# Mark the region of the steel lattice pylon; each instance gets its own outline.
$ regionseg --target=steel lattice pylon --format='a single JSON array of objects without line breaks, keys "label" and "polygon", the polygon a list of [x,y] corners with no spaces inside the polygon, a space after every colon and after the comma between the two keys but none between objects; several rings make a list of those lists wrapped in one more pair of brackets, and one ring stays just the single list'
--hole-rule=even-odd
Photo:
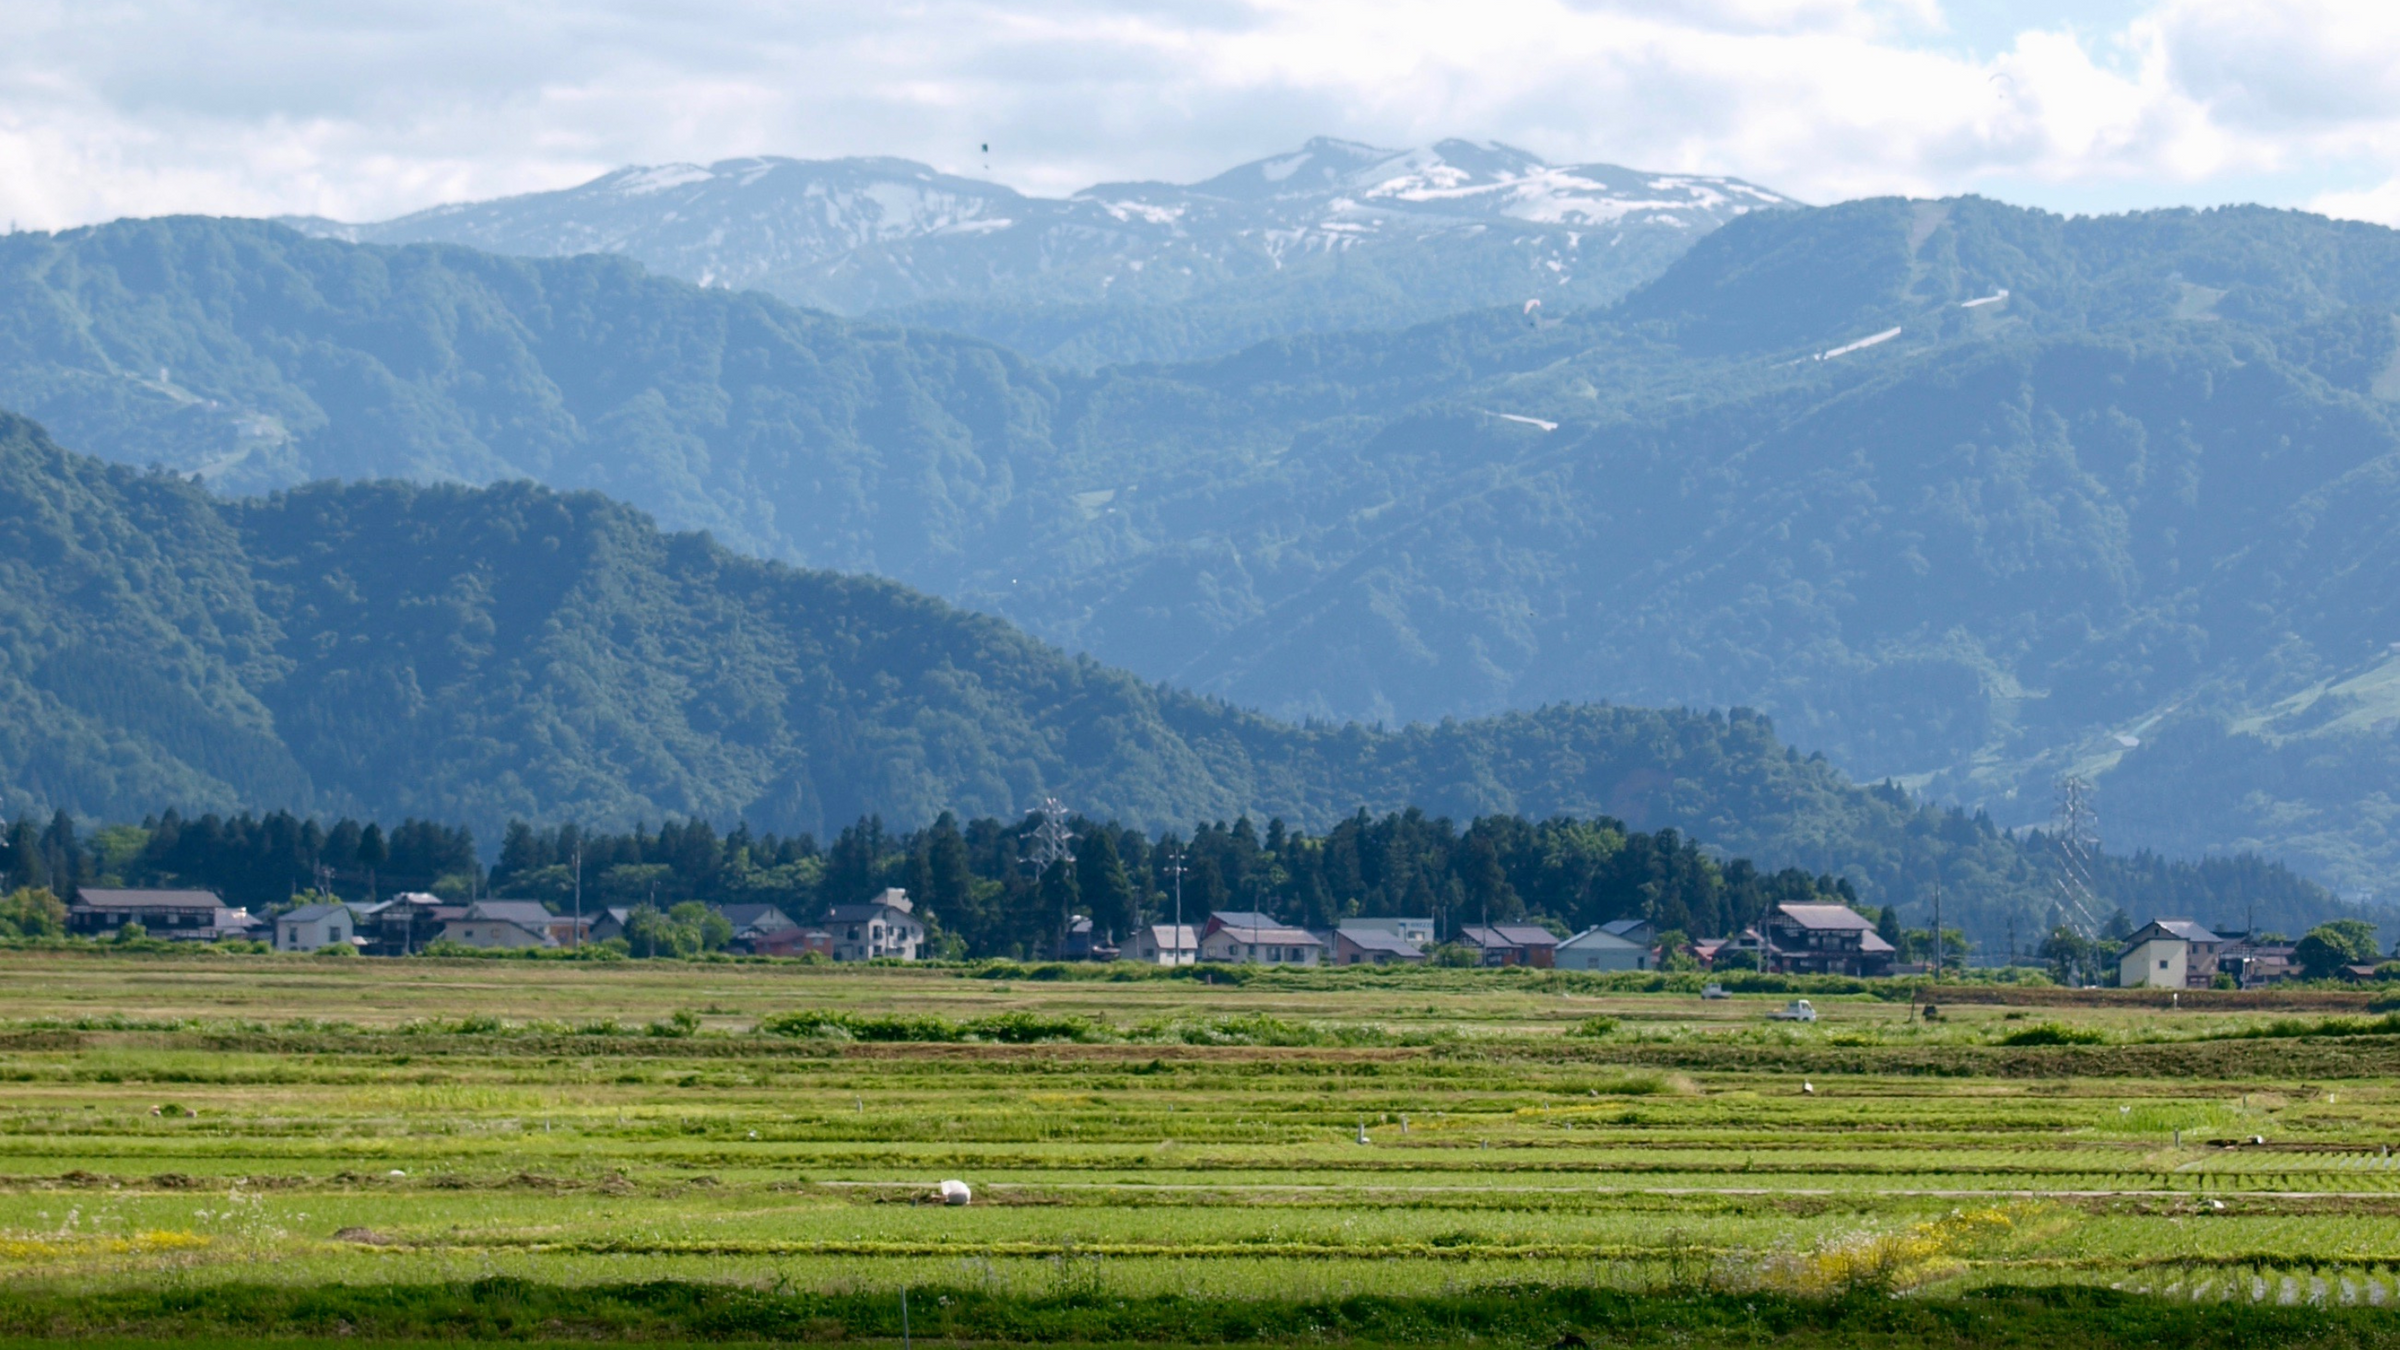
[{"label": "steel lattice pylon", "polygon": [[2101,905],[2094,878],[2094,867],[2100,845],[2091,782],[2072,773],[2056,780],[2057,795],[2050,839],[2058,861],[2056,887],[2060,905],[2068,923],[2087,937],[2099,930]]},{"label": "steel lattice pylon", "polygon": [[1075,837],[1068,827],[1068,810],[1056,797],[1047,797],[1029,813],[1039,817],[1039,823],[1026,839],[1024,859],[1037,876],[1042,875],[1052,863],[1071,859]]}]

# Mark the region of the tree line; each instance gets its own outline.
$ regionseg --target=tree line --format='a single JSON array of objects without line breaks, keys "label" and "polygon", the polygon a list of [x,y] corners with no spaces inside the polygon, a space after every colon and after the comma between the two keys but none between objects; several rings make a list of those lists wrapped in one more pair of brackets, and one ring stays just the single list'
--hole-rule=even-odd
[{"label": "tree line", "polygon": [[[79,885],[200,886],[262,914],[314,892],[359,902],[413,890],[461,900],[483,897],[538,899],[558,911],[624,908],[660,916],[650,946],[662,951],[721,944],[724,935],[703,919],[707,906],[771,903],[802,923],[891,886],[906,888],[930,918],[941,952],[1034,959],[1057,954],[1072,916],[1090,916],[1098,933],[1126,941],[1140,925],[1224,910],[1261,911],[1312,929],[1370,914],[1432,917],[1445,937],[1470,923],[1531,920],[1569,931],[1628,916],[1698,938],[1736,933],[1780,902],[1858,902],[1845,878],[1715,856],[1676,830],[1638,831],[1613,818],[1479,816],[1463,825],[1413,809],[1376,816],[1362,810],[1318,835],[1244,817],[1161,833],[1072,817],[1067,856],[1041,870],[1029,863],[1036,820],[941,816],[923,829],[895,830],[869,814],[821,844],[813,835],[728,830],[696,817],[618,831],[510,823],[488,868],[469,829],[433,821],[319,821],[286,813],[184,816],[174,811],[85,833],[66,812],[0,829],[0,894],[35,889],[66,897]],[[2146,853],[2098,860],[2100,887],[2121,905],[2112,931],[2124,932],[2128,911],[2216,918],[2284,899],[2294,877],[2252,857],[2171,864]],[[2105,937],[2081,939],[2054,924],[2047,935],[2028,931],[2011,957],[2038,958],[2079,982],[2098,977],[2112,957]],[[1933,950],[1929,932],[1901,927],[1888,906],[1874,915],[1907,960]],[[1986,823],[1954,813],[1948,826],[1979,836]],[[1953,960],[1968,960],[1964,933],[1945,931]]]},{"label": "tree line", "polygon": [[1144,923],[1200,919],[1215,910],[1260,911],[1311,928],[1366,914],[1430,916],[1446,936],[1473,922],[1537,921],[1570,931],[1627,916],[1698,936],[1736,932],[1781,901],[1855,901],[1846,880],[1714,857],[1677,830],[1636,831],[1611,818],[1478,817],[1464,826],[1414,809],[1374,816],[1363,810],[1318,835],[1244,817],[1158,833],[1074,816],[1065,856],[1039,869],[1029,861],[1037,821],[941,816],[924,828],[897,832],[870,814],[826,842],[689,819],[618,832],[512,823],[487,870],[468,829],[412,819],[392,827],[342,818],[329,826],[285,812],[187,818],[174,812],[85,834],[62,812],[46,826],[20,820],[6,832],[0,867],[11,888],[38,887],[63,895],[79,885],[198,886],[262,913],[316,891],[359,902],[404,891],[540,900],[557,910],[769,903],[803,922],[892,886],[909,890],[948,949],[963,955],[1033,958],[1056,954],[1071,917],[1088,916],[1101,934],[1125,940]]}]

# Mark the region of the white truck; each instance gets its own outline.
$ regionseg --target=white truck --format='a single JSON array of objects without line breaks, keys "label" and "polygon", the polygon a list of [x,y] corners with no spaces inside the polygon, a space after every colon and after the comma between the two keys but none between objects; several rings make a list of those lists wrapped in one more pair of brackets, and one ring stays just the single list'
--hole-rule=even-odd
[{"label": "white truck", "polygon": [[1805,999],[1796,999],[1787,1004],[1782,1010],[1769,1014],[1773,1020],[1812,1023],[1817,1022],[1817,1013],[1810,1001]]}]

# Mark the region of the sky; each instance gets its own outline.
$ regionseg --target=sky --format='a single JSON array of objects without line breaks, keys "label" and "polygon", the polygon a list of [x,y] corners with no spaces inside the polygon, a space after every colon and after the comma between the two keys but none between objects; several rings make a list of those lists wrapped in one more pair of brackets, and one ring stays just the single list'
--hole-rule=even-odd
[{"label": "sky", "polygon": [[619,166],[751,156],[896,155],[1049,195],[1125,178],[1192,181],[1326,134],[1400,148],[1454,136],[1505,141],[1553,160],[1737,175],[1815,203],[1868,195],[1976,193],[2072,213],[2255,200],[2400,225],[2400,3],[2320,0],[1366,0],[893,0],[835,5],[775,0],[341,0],[0,0],[0,214],[22,228],[56,229],[129,215],[298,213],[374,221],[436,204],[569,186]]}]

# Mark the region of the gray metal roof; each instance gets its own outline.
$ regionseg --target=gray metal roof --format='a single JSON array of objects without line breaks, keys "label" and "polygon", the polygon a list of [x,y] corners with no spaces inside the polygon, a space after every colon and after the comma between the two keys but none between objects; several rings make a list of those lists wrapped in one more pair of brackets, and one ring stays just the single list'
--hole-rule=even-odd
[{"label": "gray metal roof", "polygon": [[1813,930],[1874,930],[1875,923],[1847,906],[1840,904],[1787,904],[1777,905],[1777,911],[1802,927]]},{"label": "gray metal roof", "polygon": [[[1226,934],[1234,940],[1246,944],[1309,946],[1323,946],[1322,940],[1306,930],[1277,923],[1258,926],[1220,923],[1215,925],[1215,931]],[[1213,916],[1220,919],[1226,916]]]},{"label": "gray metal roof", "polygon": [[1537,925],[1501,924],[1497,925],[1472,925],[1461,929],[1461,937],[1471,944],[1487,947],[1555,947],[1559,941],[1556,935]]},{"label": "gray metal roof", "polygon": [[215,909],[224,907],[224,903],[216,893],[203,890],[163,889],[124,889],[78,888],[75,901],[83,907],[98,909]]},{"label": "gray metal roof", "polygon": [[349,914],[348,906],[333,904],[311,904],[302,906],[278,916],[279,921],[304,922],[318,922],[338,914]]},{"label": "gray metal roof", "polygon": [[474,919],[507,922],[541,930],[561,918],[536,901],[485,900],[477,902],[470,907],[467,917]]},{"label": "gray metal roof", "polygon": [[778,906],[771,904],[732,904],[719,907],[718,911],[737,931],[754,927],[764,930],[798,926]]},{"label": "gray metal roof", "polygon": [[1338,938],[1362,950],[1415,956],[1424,955],[1422,948],[1392,932],[1377,928],[1358,928],[1346,924],[1337,929]]},{"label": "gray metal roof", "polygon": [[2128,938],[2128,949],[2142,941],[2153,932],[2188,942],[2214,944],[2223,941],[2218,935],[2194,921],[2182,919],[2155,919]]},{"label": "gray metal roof", "polygon": [[1610,925],[1602,925],[1576,934],[1558,944],[1562,948],[1592,948],[1596,949],[1621,948],[1632,950],[1648,950],[1645,945],[1634,941],[1619,932],[1611,931]]}]

